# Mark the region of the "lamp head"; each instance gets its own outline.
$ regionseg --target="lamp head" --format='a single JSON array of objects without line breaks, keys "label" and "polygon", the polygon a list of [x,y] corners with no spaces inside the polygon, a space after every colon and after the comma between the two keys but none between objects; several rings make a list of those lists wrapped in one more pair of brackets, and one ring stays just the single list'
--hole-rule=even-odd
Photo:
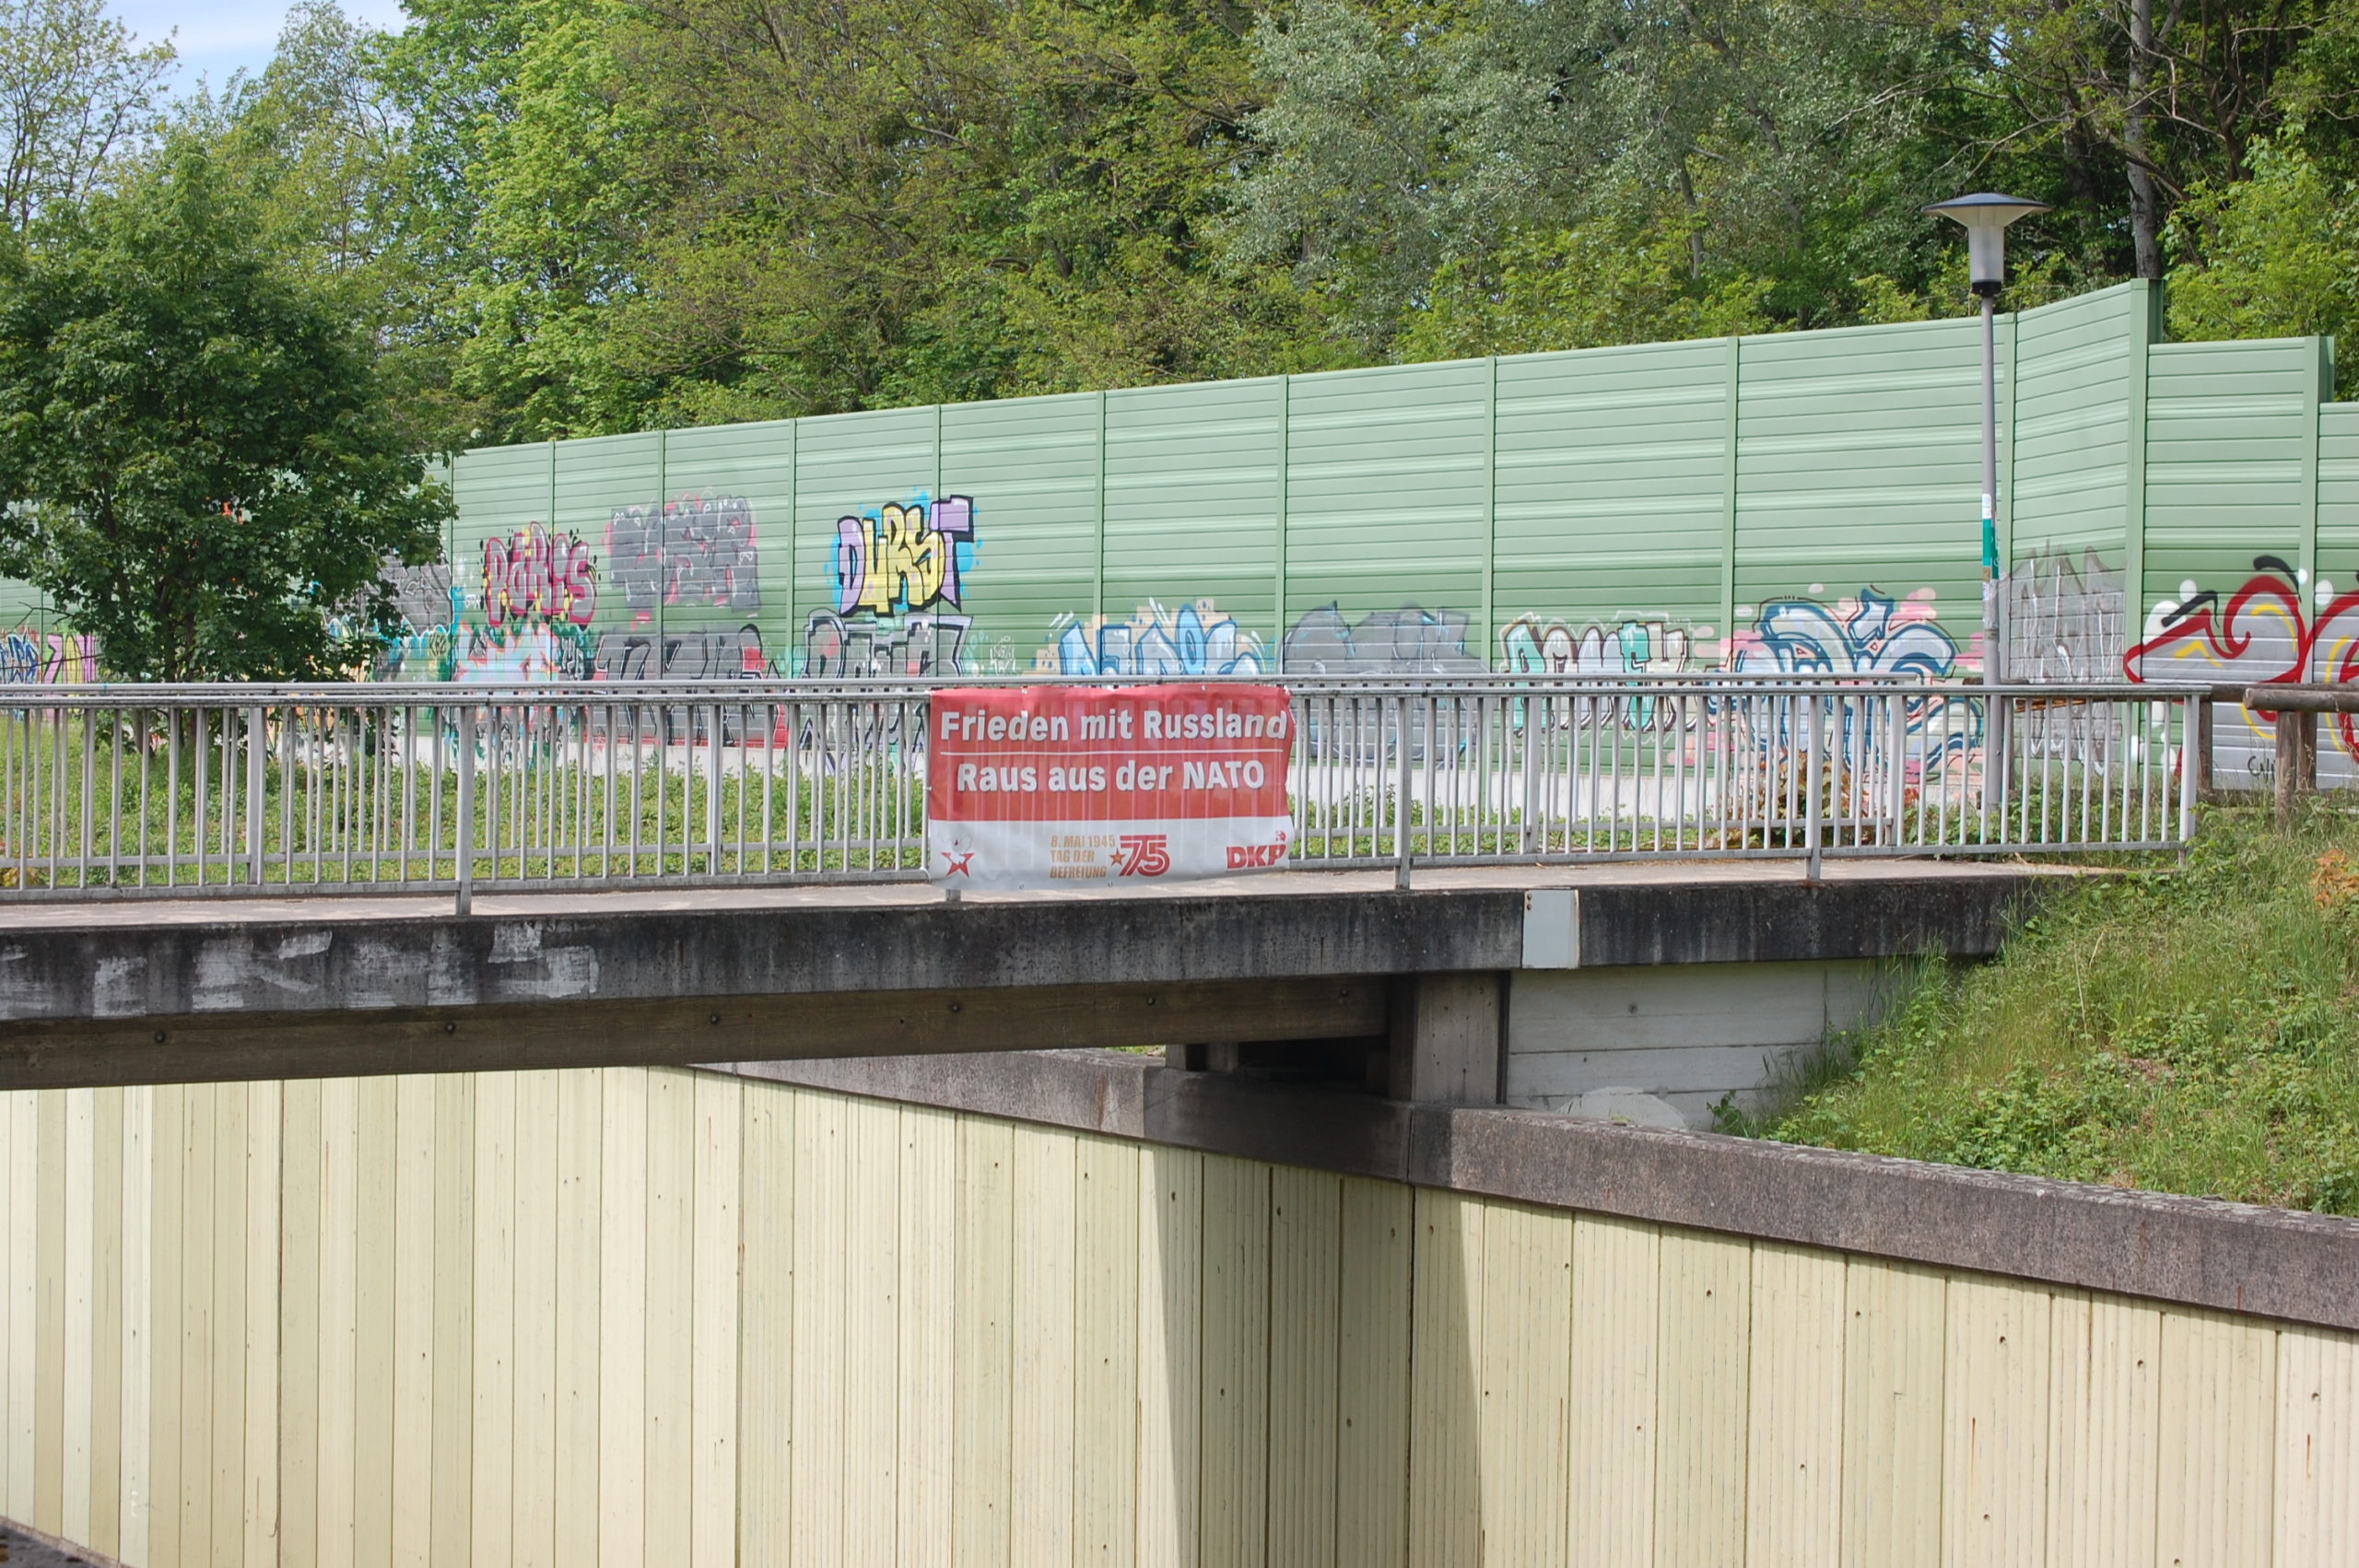
[{"label": "lamp head", "polygon": [[1977,193],[1930,205],[1921,209],[1925,214],[1943,216],[1958,220],[1967,230],[1970,276],[1975,294],[1987,296],[1998,293],[2004,280],[2004,231],[2015,220],[2051,210],[2048,204],[1991,193]]}]

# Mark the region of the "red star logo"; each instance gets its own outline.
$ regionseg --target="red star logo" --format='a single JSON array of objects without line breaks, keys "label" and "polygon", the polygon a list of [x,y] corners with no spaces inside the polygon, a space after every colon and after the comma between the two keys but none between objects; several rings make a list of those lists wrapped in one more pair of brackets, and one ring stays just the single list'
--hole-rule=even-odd
[{"label": "red star logo", "polygon": [[971,863],[976,851],[958,853],[944,851],[946,866],[945,875],[965,874],[971,877]]}]

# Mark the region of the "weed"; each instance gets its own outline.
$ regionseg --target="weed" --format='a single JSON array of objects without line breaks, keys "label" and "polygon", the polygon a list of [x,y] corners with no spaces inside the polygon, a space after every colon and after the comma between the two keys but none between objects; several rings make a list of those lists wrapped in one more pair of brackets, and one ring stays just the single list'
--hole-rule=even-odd
[{"label": "weed", "polygon": [[1985,965],[1923,965],[1883,1021],[1845,1039],[1827,1059],[1841,1070],[1749,1126],[1731,1116],[1722,1126],[1781,1139],[1978,1166],[2359,1215],[2359,823],[2324,805],[2283,832],[2255,810],[2213,809],[2183,867],[2092,879],[2050,902],[2014,933],[1999,959]]}]

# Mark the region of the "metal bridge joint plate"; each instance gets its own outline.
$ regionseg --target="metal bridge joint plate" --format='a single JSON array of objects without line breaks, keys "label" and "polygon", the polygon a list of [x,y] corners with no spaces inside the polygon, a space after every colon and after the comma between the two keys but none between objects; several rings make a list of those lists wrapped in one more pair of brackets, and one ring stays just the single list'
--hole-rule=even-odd
[{"label": "metal bridge joint plate", "polygon": [[1580,909],[1579,890],[1569,888],[1542,888],[1526,892],[1522,933],[1522,967],[1529,969],[1569,969],[1580,967]]}]

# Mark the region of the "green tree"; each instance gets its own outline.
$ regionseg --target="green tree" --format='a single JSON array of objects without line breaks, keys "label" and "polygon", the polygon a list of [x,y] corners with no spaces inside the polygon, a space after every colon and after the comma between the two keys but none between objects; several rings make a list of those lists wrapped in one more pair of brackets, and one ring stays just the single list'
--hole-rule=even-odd
[{"label": "green tree", "polygon": [[385,559],[431,560],[451,505],[391,418],[368,334],[332,294],[272,252],[211,147],[184,136],[133,173],[119,192],[51,208],[0,259],[0,568],[40,587],[73,630],[98,637],[107,668],[124,678],[168,681],[319,677],[356,668],[395,617],[380,576]]},{"label": "green tree", "polygon": [[175,56],[169,42],[141,46],[120,22],[107,17],[102,0],[0,0],[0,210],[9,227],[20,228],[49,203],[77,200],[98,186],[117,159],[146,147],[163,119],[164,81]]},{"label": "green tree", "polygon": [[2341,396],[2359,396],[2359,193],[2318,166],[2291,136],[2252,149],[2250,179],[2196,186],[2177,211],[2168,237],[2172,264],[2166,296],[2171,335],[2188,341],[2315,334],[2335,335],[2341,352],[2337,369]]}]

